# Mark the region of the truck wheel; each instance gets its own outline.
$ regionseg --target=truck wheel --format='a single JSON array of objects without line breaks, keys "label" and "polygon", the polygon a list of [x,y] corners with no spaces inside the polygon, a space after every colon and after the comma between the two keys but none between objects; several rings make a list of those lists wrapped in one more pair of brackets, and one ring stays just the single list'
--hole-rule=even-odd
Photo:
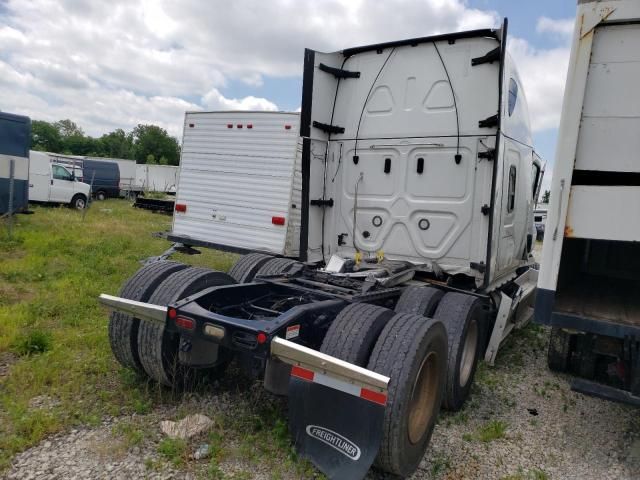
[{"label": "truck wheel", "polygon": [[235,279],[237,283],[250,283],[259,269],[268,261],[275,258],[269,255],[258,253],[252,253],[243,256],[232,266],[228,273],[228,274]]},{"label": "truck wheel", "polygon": [[[132,368],[141,373],[144,373],[138,354],[138,331],[140,320],[124,313],[113,311],[110,316],[108,330],[111,349],[118,362],[124,366]],[[126,281],[119,293],[120,297],[143,302],[147,302],[155,290],[169,275],[180,270],[187,268],[187,265],[170,261],[159,261],[144,266]]]},{"label": "truck wheel", "polygon": [[75,194],[70,203],[70,206],[75,209],[80,210],[86,208],[87,204],[87,199],[84,195],[80,194]]},{"label": "truck wheel", "polygon": [[444,401],[444,407],[449,410],[456,411],[461,408],[469,394],[478,362],[482,352],[483,338],[482,320],[483,312],[482,300],[473,296],[455,292],[448,292],[442,299],[433,317],[443,322],[446,328],[448,337],[448,367]]},{"label": "truck wheel", "polygon": [[548,356],[548,365],[550,370],[560,372],[566,372],[569,366],[571,335],[561,328],[552,328],[549,339]]},{"label": "truck wheel", "polygon": [[416,286],[412,285],[405,288],[397,302],[394,310],[399,313],[411,313],[428,317],[432,317],[439,303],[445,292],[439,289],[432,287]]},{"label": "truck wheel", "polygon": [[[164,325],[146,320],[141,320],[138,335],[138,352],[142,366],[147,374],[159,383],[172,387],[182,387],[184,383],[191,375],[193,368],[179,366],[178,359],[180,336],[176,334],[171,334],[166,331]],[[234,284],[234,280],[225,273],[207,269],[191,267],[173,274],[164,280],[154,292],[148,303],[166,306],[209,287]],[[221,361],[216,368],[221,374],[230,359],[229,355],[220,348]]]},{"label": "truck wheel", "polygon": [[95,195],[95,198],[100,201],[102,201],[106,200],[107,197],[106,192],[102,191],[98,191]]},{"label": "truck wheel", "polygon": [[447,340],[446,329],[440,321],[413,314],[398,313],[388,322],[380,335],[371,355],[367,368],[389,377],[387,405],[384,413],[382,442],[376,461],[378,468],[395,475],[406,477],[415,471],[423,457],[427,447],[441,407],[446,377],[447,361]]},{"label": "truck wheel", "polygon": [[380,333],[390,318],[394,315],[393,311],[379,306],[361,303],[355,303],[343,308],[329,327],[319,351],[362,367],[366,367],[370,355]]},{"label": "truck wheel", "polygon": [[256,273],[255,276],[266,275],[264,276],[274,275],[278,275],[283,274],[290,270],[297,262],[294,260],[286,258],[273,258],[267,261]]}]

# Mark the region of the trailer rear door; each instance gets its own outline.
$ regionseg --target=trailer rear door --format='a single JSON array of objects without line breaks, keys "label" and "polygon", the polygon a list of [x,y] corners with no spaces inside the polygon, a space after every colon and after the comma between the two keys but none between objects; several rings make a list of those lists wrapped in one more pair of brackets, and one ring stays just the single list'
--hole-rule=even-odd
[{"label": "trailer rear door", "polygon": [[184,135],[173,228],[170,238],[187,240],[189,244],[216,247],[229,250],[259,251],[290,256],[298,256],[300,193],[301,181],[295,181],[296,163],[300,148],[298,144],[299,114],[279,112],[192,112],[185,115]]}]

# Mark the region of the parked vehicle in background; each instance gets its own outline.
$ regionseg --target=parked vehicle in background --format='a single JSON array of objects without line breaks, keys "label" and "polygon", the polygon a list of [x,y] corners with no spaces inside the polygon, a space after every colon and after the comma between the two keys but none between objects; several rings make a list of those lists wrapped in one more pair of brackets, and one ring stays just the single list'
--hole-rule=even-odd
[{"label": "parked vehicle in background", "polygon": [[31,150],[30,154],[29,171],[29,200],[35,202],[55,203],[68,204],[72,207],[78,209],[85,208],[90,197],[90,186],[77,180],[70,169],[66,166],[51,162],[51,157],[48,153]]},{"label": "parked vehicle in background", "polygon": [[[263,379],[266,390],[289,396],[289,425],[297,450],[331,478],[362,479],[375,460],[377,468],[398,476],[410,476],[422,460],[441,407],[459,411],[470,394],[476,367],[482,355],[491,364],[506,334],[529,321],[537,274],[531,253],[533,216],[543,165],[533,151],[527,103],[515,65],[507,53],[507,21],[503,27],[397,41],[327,53],[305,50],[300,136],[302,140],[300,223],[297,256],[286,257],[289,222],[296,223],[283,199],[295,198],[295,138],[278,133],[285,117],[274,116],[263,137],[257,118],[220,125],[220,116],[189,115],[184,133],[190,147],[182,151],[188,190],[181,187],[175,215],[184,216],[185,226],[217,248],[246,252],[227,274],[168,261],[150,262],[125,284],[118,297],[101,294],[101,301],[114,310],[108,326],[112,350],[117,360],[167,386],[181,387],[203,369],[220,376],[233,357],[251,375]],[[260,159],[268,142],[287,147],[273,159]],[[202,176],[225,178],[212,186],[199,185],[194,176],[206,169]],[[228,139],[235,135],[245,137],[244,150]],[[204,218],[216,216],[216,229]],[[212,156],[231,147],[219,160]],[[192,201],[197,207],[188,219]],[[268,188],[252,196],[266,182]],[[254,147],[256,159],[247,154]]]},{"label": "parked vehicle in background", "polygon": [[93,197],[100,201],[110,197],[118,197],[120,194],[120,171],[117,163],[100,160],[93,160],[85,158],[83,161],[83,172],[85,181],[91,185]]},{"label": "parked vehicle in background", "polygon": [[145,192],[147,191],[154,192],[175,193],[178,182],[178,177],[179,168],[178,166],[137,164],[136,167],[136,186],[139,191]]},{"label": "parked vehicle in background", "polygon": [[552,326],[548,355],[549,368],[574,375],[572,386],[574,390],[606,398],[640,405],[640,164],[638,154],[638,130],[640,126],[640,92],[637,87],[640,69],[640,3],[634,0],[598,1],[579,0],[559,133],[539,285],[536,303],[536,321]]},{"label": "parked vehicle in background", "polygon": [[136,176],[137,166],[135,160],[111,158],[95,157],[86,157],[87,160],[113,163],[117,164],[119,172],[119,196],[128,196],[129,192],[138,190],[136,183]]},{"label": "parked vehicle in background", "polygon": [[196,246],[213,247],[234,245],[237,249],[258,250],[298,258],[299,250],[301,207],[301,143],[299,139],[299,114],[282,112],[187,112],[185,116],[181,161],[172,231],[169,236],[170,240]]},{"label": "parked vehicle in background", "polygon": [[47,152],[50,158],[51,162],[63,166],[73,174],[76,180],[82,182],[84,181],[83,166],[84,157],[80,156],[59,154],[57,153]]},{"label": "parked vehicle in background", "polygon": [[28,186],[29,170],[29,154],[31,122],[29,117],[0,112],[0,216],[26,210],[28,206],[29,190]]},{"label": "parked vehicle in background", "polygon": [[539,205],[534,211],[534,223],[536,231],[536,240],[543,240],[545,231],[545,228],[548,210],[546,205]]}]

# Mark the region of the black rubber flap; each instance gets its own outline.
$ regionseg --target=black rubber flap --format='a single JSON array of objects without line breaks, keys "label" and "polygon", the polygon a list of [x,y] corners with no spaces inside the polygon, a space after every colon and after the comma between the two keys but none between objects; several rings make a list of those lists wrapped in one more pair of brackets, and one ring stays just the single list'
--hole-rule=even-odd
[{"label": "black rubber flap", "polygon": [[297,378],[292,376],[289,385],[289,426],[298,453],[309,460],[330,479],[363,479],[373,463],[381,444],[384,406],[326,386]]}]

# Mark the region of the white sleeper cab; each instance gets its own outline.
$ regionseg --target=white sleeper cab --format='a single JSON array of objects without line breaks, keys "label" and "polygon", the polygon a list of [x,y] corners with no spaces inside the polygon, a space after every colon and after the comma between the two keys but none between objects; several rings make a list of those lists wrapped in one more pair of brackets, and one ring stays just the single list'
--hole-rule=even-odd
[{"label": "white sleeper cab", "polygon": [[[506,334],[530,320],[537,273],[531,252],[534,240],[533,215],[543,169],[532,143],[526,97],[513,61],[506,52],[507,21],[500,27],[390,42],[327,53],[305,50],[301,114],[239,112],[187,113],[173,231],[167,237],[178,244],[142,268],[124,286],[119,297],[101,294],[101,302],[113,309],[109,329],[112,351],[120,363],[169,386],[187,386],[201,368],[220,376],[232,357],[272,393],[288,396],[290,429],[297,451],[332,479],[362,479],[372,466],[400,477],[411,476],[423,458],[441,408],[458,411],[468,398],[480,357],[492,364]],[[195,253],[193,247],[208,247],[244,253],[227,273],[166,261],[173,250]]]}]

